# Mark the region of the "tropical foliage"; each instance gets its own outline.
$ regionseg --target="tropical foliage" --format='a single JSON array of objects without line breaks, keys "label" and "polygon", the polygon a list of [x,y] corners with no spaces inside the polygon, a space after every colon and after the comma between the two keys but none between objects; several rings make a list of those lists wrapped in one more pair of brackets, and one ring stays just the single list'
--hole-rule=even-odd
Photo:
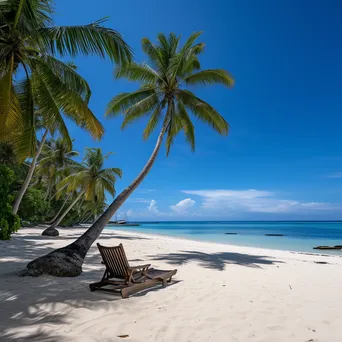
[{"label": "tropical foliage", "polygon": [[[105,205],[105,193],[108,192],[113,198],[115,195],[115,186],[116,178],[122,176],[122,170],[118,168],[104,168],[104,161],[112,154],[103,155],[100,148],[86,148],[83,162],[79,164],[75,162],[72,166],[74,172],[60,180],[57,186],[57,198],[59,198],[59,192],[70,194],[75,194],[75,198],[59,218],[57,218],[49,228],[45,232],[51,231],[53,229],[60,223],[73,207],[83,198],[86,202],[86,211],[89,212],[89,203],[87,202],[99,203],[102,209]],[[97,206],[95,205],[91,208],[91,212],[97,214]]]},{"label": "tropical foliage", "polygon": [[79,54],[97,54],[103,57],[107,56],[113,61],[122,63],[130,60],[131,56],[130,49],[123,40],[118,32],[102,26],[104,20],[100,20],[85,26],[52,26],[53,0],[40,1],[34,0],[1,0],[0,5],[0,127],[1,136],[14,145],[18,155],[23,158],[33,155],[36,148],[35,123],[35,118],[37,114],[41,115],[45,127],[49,128],[52,132],[57,129],[70,141],[65,123],[61,114],[64,114],[89,131],[96,138],[101,138],[103,134],[103,127],[87,106],[91,93],[88,83],[76,72],[73,63],[65,63],[55,57],[64,56],[74,57]]},{"label": "tropical foliage", "polygon": [[[13,206],[13,214],[17,213],[34,174],[35,167],[48,135],[58,134],[63,137],[65,144],[71,147],[71,138],[66,124],[65,116],[75,122],[78,126],[87,130],[94,139],[101,139],[105,130],[96,117],[88,107],[91,91],[87,82],[77,73],[75,63],[59,59],[66,56],[73,58],[79,54],[86,55],[96,54],[103,58],[107,57],[114,62],[124,64],[131,61],[132,55],[131,49],[124,41],[118,32],[104,26],[106,19],[101,19],[87,25],[79,26],[53,26],[53,0],[0,0],[0,141],[10,144],[15,153],[17,161],[21,163],[28,158],[32,158],[28,171],[20,189],[17,193]],[[40,128],[44,130],[39,142],[37,133]]]},{"label": "tropical foliage", "polygon": [[13,196],[11,194],[11,185],[14,180],[14,172],[8,167],[4,165],[0,165],[0,240],[8,240],[11,234],[19,229],[20,225],[20,221],[18,215],[12,214],[11,205],[13,200]]}]

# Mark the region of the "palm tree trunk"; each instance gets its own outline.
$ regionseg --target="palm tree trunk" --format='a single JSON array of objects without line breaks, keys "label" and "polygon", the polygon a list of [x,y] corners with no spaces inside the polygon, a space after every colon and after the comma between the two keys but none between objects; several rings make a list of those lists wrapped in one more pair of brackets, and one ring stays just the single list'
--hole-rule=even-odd
[{"label": "palm tree trunk", "polygon": [[48,184],[47,191],[45,195],[44,200],[47,201],[49,199],[51,191],[53,184],[51,180],[50,180]]},{"label": "palm tree trunk", "polygon": [[46,139],[48,133],[48,129],[46,129],[44,133],[41,141],[34,157],[32,161],[28,172],[24,182],[15,200],[13,205],[12,212],[14,214],[16,214],[18,210],[23,197],[29,185],[35,170],[37,160],[41,152]]},{"label": "palm tree trunk", "polygon": [[54,221],[51,226],[47,228],[43,231],[42,235],[48,235],[47,232],[57,229],[56,228],[59,224],[69,212],[79,200],[80,200],[84,193],[84,189],[83,191],[82,189],[76,198],[63,213],[59,218]]},{"label": "palm tree trunk", "polygon": [[60,208],[56,214],[53,219],[49,220],[50,221],[46,222],[48,224],[52,224],[58,217],[61,213],[65,206],[65,205],[70,197],[71,194],[68,194],[68,195]]},{"label": "palm tree trunk", "polygon": [[79,276],[82,272],[82,265],[85,257],[92,244],[99,236],[104,228],[111,218],[144,179],[152,167],[155,161],[159,151],[168,125],[169,110],[171,110],[171,106],[169,104],[167,115],[159,135],[154,149],[149,159],[142,170],[132,183],[119,194],[109,206],[106,210],[81,237],[71,244],[65,247],[56,250],[44,256],[38,258],[30,262],[27,266],[28,274],[33,275],[49,274],[56,276]]},{"label": "palm tree trunk", "polygon": [[13,25],[13,29],[15,29],[17,25],[18,24],[22,9],[23,5],[23,4],[25,0],[20,0],[19,5],[18,3],[18,8],[16,13]]}]

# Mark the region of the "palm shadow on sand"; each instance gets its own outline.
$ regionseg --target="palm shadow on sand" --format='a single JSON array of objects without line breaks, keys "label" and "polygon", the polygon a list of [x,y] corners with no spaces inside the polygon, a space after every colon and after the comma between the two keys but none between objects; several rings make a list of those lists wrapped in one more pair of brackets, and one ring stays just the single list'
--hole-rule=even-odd
[{"label": "palm shadow on sand", "polygon": [[167,262],[172,265],[182,265],[186,264],[190,262],[198,262],[199,265],[205,268],[213,269],[223,271],[227,265],[233,264],[247,267],[258,268],[262,268],[263,265],[272,265],[283,262],[266,256],[237,253],[229,252],[207,253],[196,251],[181,251],[178,253],[174,253],[153,255],[149,256],[152,260]]}]

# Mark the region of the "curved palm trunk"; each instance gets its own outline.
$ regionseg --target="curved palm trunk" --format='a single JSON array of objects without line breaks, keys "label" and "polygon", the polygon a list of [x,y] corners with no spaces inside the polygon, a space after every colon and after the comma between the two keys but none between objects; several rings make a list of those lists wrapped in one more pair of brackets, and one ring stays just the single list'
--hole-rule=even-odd
[{"label": "curved palm trunk", "polygon": [[42,234],[43,235],[49,231],[54,230],[65,217],[78,201],[80,200],[84,193],[83,189],[78,195],[76,198],[63,213],[60,217],[53,222],[51,226],[44,230]]},{"label": "curved palm trunk", "polygon": [[76,276],[82,274],[82,265],[85,257],[92,244],[99,236],[104,228],[111,218],[144,179],[152,167],[155,161],[161,146],[166,130],[168,123],[166,119],[159,135],[154,149],[149,159],[142,170],[132,183],[119,194],[109,206],[106,210],[86,232],[73,243],[65,247],[56,250],[44,256],[38,258],[27,264],[28,274],[33,275],[49,274],[56,276]]},{"label": "curved palm trunk", "polygon": [[58,218],[65,206],[67,202],[70,197],[70,193],[66,198],[62,205],[56,214],[53,219],[52,219],[45,223],[50,224],[54,223],[54,221]]},{"label": "curved palm trunk", "polygon": [[29,185],[33,176],[37,161],[38,158],[41,152],[46,139],[48,133],[48,129],[46,129],[44,133],[41,141],[35,155],[33,159],[26,177],[24,182],[15,200],[13,205],[12,212],[14,214],[16,214],[19,208],[21,202],[25,193],[26,192]]}]

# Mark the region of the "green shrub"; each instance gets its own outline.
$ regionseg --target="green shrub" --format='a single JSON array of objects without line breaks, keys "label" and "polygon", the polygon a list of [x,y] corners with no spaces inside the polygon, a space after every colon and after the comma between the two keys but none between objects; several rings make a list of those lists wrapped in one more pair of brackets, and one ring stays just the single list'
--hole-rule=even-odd
[{"label": "green shrub", "polygon": [[43,222],[45,221],[47,216],[49,216],[50,212],[50,203],[45,198],[45,192],[43,189],[39,189],[31,187],[26,192],[19,208],[18,215],[23,219],[32,223]]},{"label": "green shrub", "polygon": [[14,180],[14,172],[4,165],[0,165],[0,240],[6,240],[10,239],[11,234],[17,231],[20,227],[20,220],[18,215],[12,214],[12,205],[14,198],[11,194],[10,187]]}]

